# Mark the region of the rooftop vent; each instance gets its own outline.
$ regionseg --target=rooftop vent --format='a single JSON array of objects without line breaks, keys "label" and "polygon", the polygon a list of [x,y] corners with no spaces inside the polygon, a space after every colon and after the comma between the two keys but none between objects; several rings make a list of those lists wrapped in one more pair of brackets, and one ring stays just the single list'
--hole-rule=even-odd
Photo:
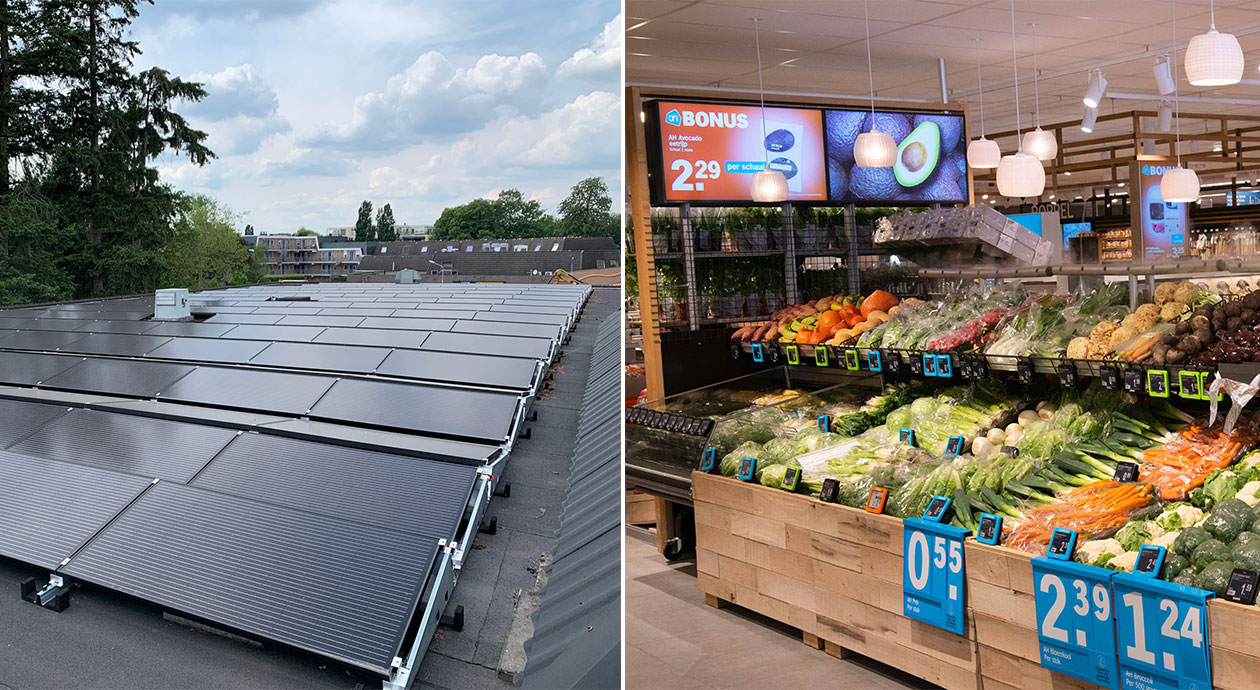
[{"label": "rooftop vent", "polygon": [[155,310],[154,319],[166,321],[187,321],[192,319],[188,289],[176,288],[178,289],[160,289],[155,292]]}]

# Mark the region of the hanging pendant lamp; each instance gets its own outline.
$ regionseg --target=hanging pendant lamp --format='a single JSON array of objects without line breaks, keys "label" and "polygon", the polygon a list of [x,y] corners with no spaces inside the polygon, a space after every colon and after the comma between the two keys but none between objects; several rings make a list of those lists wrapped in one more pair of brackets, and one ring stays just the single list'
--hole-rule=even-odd
[{"label": "hanging pendant lamp", "polygon": [[1035,23],[1028,24],[1033,30],[1034,83],[1035,91],[1035,130],[1025,133],[1022,142],[1022,147],[1025,152],[1043,161],[1052,160],[1057,156],[1057,141],[1053,132],[1048,132],[1041,130],[1039,122],[1039,78],[1036,59],[1037,55],[1035,39]]},{"label": "hanging pendant lamp", "polygon": [[[765,155],[766,163],[762,170],[753,174],[750,184],[750,191],[753,201],[761,203],[773,203],[782,202],[788,199],[789,189],[787,179],[782,171],[770,169],[767,149]],[[759,37],[758,18],[753,18],[754,25],[758,64],[759,87],[761,92],[761,118],[763,134],[762,141],[766,138],[766,123],[764,100],[764,85],[762,79],[762,70],[759,43]]]},{"label": "hanging pendant lamp", "polygon": [[[997,169],[997,185],[999,193],[1008,197],[1034,197],[1042,195],[1045,185],[1045,173],[1041,160],[1024,152],[1021,137],[1019,150],[1015,154],[1003,156]],[[1015,47],[1015,33],[1014,0],[1011,1],[1012,53],[1015,78],[1015,100],[1017,123],[1017,138],[1020,128],[1018,101],[1018,77]]]},{"label": "hanging pendant lamp", "polygon": [[868,58],[868,77],[870,86],[871,108],[871,131],[859,134],[854,145],[854,158],[856,166],[869,168],[890,167],[894,165],[897,153],[897,146],[890,133],[878,131],[876,127],[873,90],[873,72],[871,60],[869,22],[869,14],[867,10],[867,1],[864,0],[864,10],[866,30],[866,43]]},{"label": "hanging pendant lamp", "polygon": [[976,53],[977,63],[977,73],[980,103],[981,138],[969,142],[967,149],[967,162],[970,167],[978,169],[990,169],[998,167],[1001,157],[1001,152],[997,143],[985,137],[983,92],[978,45],[980,39],[976,37],[977,49]]},{"label": "hanging pendant lamp", "polygon": [[1236,84],[1241,81],[1244,68],[1244,55],[1238,40],[1233,34],[1221,33],[1216,30],[1214,19],[1214,2],[1210,2],[1211,18],[1211,28],[1207,33],[1194,36],[1188,45],[1184,58],[1184,67],[1189,84],[1196,86],[1219,86]]},{"label": "hanging pendant lamp", "polygon": [[[1200,189],[1200,184],[1197,174],[1193,170],[1181,167],[1180,148],[1179,88],[1174,91],[1175,95],[1176,115],[1176,128],[1177,132],[1176,143],[1177,166],[1169,169],[1162,175],[1160,188],[1163,201],[1170,203],[1190,203],[1198,201]],[[1173,16],[1172,24],[1173,34],[1173,49],[1171,55],[1175,64],[1176,50],[1176,23],[1175,0],[1172,1]]]}]

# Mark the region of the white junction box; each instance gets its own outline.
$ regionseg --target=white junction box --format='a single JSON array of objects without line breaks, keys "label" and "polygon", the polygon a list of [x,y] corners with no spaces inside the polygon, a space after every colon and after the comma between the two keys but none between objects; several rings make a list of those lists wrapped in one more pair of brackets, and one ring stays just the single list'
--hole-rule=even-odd
[{"label": "white junction box", "polygon": [[189,293],[187,289],[178,288],[176,289],[158,289],[155,294],[155,307],[154,320],[179,321],[191,320],[191,308],[189,298]]}]

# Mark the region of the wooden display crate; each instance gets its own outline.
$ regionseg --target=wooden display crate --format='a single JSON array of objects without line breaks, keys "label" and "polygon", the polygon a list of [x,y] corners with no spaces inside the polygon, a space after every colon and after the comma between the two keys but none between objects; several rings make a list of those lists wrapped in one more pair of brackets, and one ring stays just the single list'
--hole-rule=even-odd
[{"label": "wooden display crate", "polygon": [[1037,634],[1031,556],[1025,552],[968,540],[964,546],[969,602],[978,648],[981,682],[984,689],[1008,690],[1019,688],[1031,690],[1056,689],[1074,690],[1099,686],[1042,668]]},{"label": "wooden display crate", "polygon": [[635,491],[629,490],[626,494],[626,522],[631,525],[655,525],[657,518],[657,508],[653,496]]},{"label": "wooden display crate", "polygon": [[1212,598],[1208,603],[1208,619],[1213,687],[1225,690],[1238,690],[1256,688],[1260,681],[1256,678],[1260,670],[1260,650],[1256,642],[1260,637],[1260,608]]},{"label": "wooden display crate", "polygon": [[693,479],[699,584],[710,604],[735,603],[801,629],[804,642],[842,658],[856,652],[952,690],[978,688],[978,663],[973,626],[968,608],[968,634],[960,636],[902,616],[902,520],[867,512],[724,477],[695,472]]}]

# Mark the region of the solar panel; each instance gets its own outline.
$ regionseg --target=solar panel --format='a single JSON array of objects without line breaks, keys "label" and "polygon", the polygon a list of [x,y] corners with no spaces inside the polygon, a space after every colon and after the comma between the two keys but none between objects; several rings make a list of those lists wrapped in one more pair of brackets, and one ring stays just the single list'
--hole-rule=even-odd
[{"label": "solar panel", "polygon": [[152,397],[195,369],[189,365],[155,361],[87,358],[77,366],[44,380],[43,385],[53,388],[98,392],[127,396]]},{"label": "solar panel", "polygon": [[536,358],[545,359],[549,357],[553,341],[543,339],[457,333],[430,333],[421,349]]},{"label": "solar panel", "polygon": [[574,307],[562,306],[517,306],[510,303],[502,305],[495,305],[488,311],[495,312],[506,312],[536,314],[571,315]]},{"label": "solar panel", "polygon": [[82,330],[86,326],[96,322],[90,319],[59,319],[40,318],[28,320],[30,324],[22,328],[45,331],[67,331]]},{"label": "solar panel", "polygon": [[238,340],[222,340],[176,337],[169,342],[149,353],[147,357],[182,360],[212,362],[241,363],[249,361],[266,347],[266,343]]},{"label": "solar panel", "polygon": [[0,452],[0,555],[47,569],[54,569],[100,529],[151,483],[150,478],[134,476],[86,466]]},{"label": "solar panel", "polygon": [[[304,306],[288,306],[283,303],[269,303],[272,304],[280,304],[286,306],[260,306],[255,309],[254,313],[265,314],[279,314],[283,315],[296,314],[315,314],[320,312],[320,307]],[[304,305],[310,303],[300,303]]]},{"label": "solar panel", "polygon": [[518,396],[513,394],[356,379],[341,379],[323,396],[311,411],[311,416],[438,434],[499,442],[505,440],[519,404]]},{"label": "solar panel", "polygon": [[332,307],[326,307],[319,310],[319,315],[336,316],[356,316],[360,317],[375,316],[389,316],[396,310],[388,308],[354,308]]},{"label": "solar panel", "polygon": [[370,373],[375,370],[390,352],[387,348],[364,347],[344,345],[276,342],[272,344],[250,361],[252,364],[336,372]]},{"label": "solar panel", "polygon": [[[359,328],[328,328],[313,340],[317,343],[324,343],[358,345],[372,345],[405,348],[419,348],[429,335],[427,331],[390,330]],[[0,347],[3,347],[3,340],[0,338]]]},{"label": "solar panel", "polygon": [[416,350],[394,350],[377,368],[377,374],[411,378],[495,386],[523,390],[528,389],[531,385],[536,364],[534,360],[522,358],[488,356]]},{"label": "solar panel", "polygon": [[153,329],[157,322],[145,320],[146,321],[92,321],[77,327],[76,330],[81,332],[102,333],[120,333],[141,334]]},{"label": "solar panel", "polygon": [[509,312],[479,312],[473,320],[482,321],[553,324],[559,326],[563,326],[569,322],[569,317],[560,315],[546,314],[524,314]]},{"label": "solar panel", "polygon": [[0,347],[16,349],[55,351],[87,336],[85,333],[54,331],[16,331],[0,339]]},{"label": "solar panel", "polygon": [[201,367],[178,381],[159,395],[159,399],[193,402],[255,411],[300,415],[306,413],[335,380],[331,377],[263,371],[252,369]]},{"label": "solar panel", "polygon": [[273,314],[231,313],[220,311],[206,320],[207,323],[224,324],[264,324],[269,325],[277,323],[285,317],[281,315]]},{"label": "solar panel", "polygon": [[171,339],[166,337],[126,334],[91,334],[63,347],[64,350],[80,353],[88,353],[130,356],[138,356],[148,353]]},{"label": "solar panel", "polygon": [[182,482],[186,482],[235,436],[236,432],[231,429],[86,409],[74,409],[9,448],[12,452],[87,465],[115,471]]},{"label": "solar panel", "polygon": [[363,317],[347,316],[320,315],[311,316],[305,315],[296,315],[284,316],[276,324],[290,326],[314,326],[329,327],[333,326],[346,327],[356,327],[363,321]]},{"label": "solar panel", "polygon": [[237,340],[301,341],[310,341],[325,329],[318,327],[247,325],[239,325],[230,332],[226,337]]},{"label": "solar panel", "polygon": [[409,318],[396,316],[394,317],[368,317],[363,319],[359,327],[366,328],[399,329],[433,331],[448,331],[458,322],[451,319]]},{"label": "solar panel", "polygon": [[205,307],[193,309],[194,312],[198,312],[220,314],[249,314],[255,311],[256,307],[247,305],[227,306],[206,305]]},{"label": "solar panel", "polygon": [[453,539],[476,478],[476,467],[337,446],[257,433],[241,434],[198,475],[191,485],[355,521],[440,538]]},{"label": "solar panel", "polygon": [[21,385],[37,385],[42,381],[66,370],[84,360],[80,357],[13,352],[0,352],[0,382]]},{"label": "solar panel", "polygon": [[236,328],[233,324],[194,322],[160,322],[147,331],[146,335],[171,336],[219,337]]},{"label": "solar panel", "polygon": [[66,412],[68,408],[64,406],[0,399],[0,448],[4,448],[26,436]]},{"label": "solar panel", "polygon": [[464,320],[457,323],[452,330],[454,332],[533,337],[557,339],[561,336],[561,327],[556,325],[479,321]]},{"label": "solar panel", "polygon": [[411,318],[465,319],[472,318],[477,313],[475,310],[461,309],[443,309],[440,302],[430,305],[423,305],[423,308],[404,310],[395,310],[393,314]]},{"label": "solar panel", "polygon": [[322,654],[385,676],[403,640],[409,619],[436,556],[437,539],[328,517],[170,482],[159,482],[131,505],[60,570],[64,574],[267,639]]}]

